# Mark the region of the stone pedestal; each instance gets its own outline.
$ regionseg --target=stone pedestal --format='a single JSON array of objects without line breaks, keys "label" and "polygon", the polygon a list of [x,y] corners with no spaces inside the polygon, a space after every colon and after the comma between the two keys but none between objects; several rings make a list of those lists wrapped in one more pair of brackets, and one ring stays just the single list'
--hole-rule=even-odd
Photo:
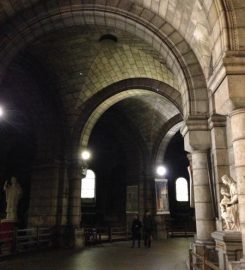
[{"label": "stone pedestal", "polygon": [[156,225],[157,235],[156,235],[158,240],[166,239],[167,238],[166,223],[166,215],[156,215],[155,218]]},{"label": "stone pedestal", "polygon": [[202,256],[204,256],[205,252],[207,252],[207,250],[213,250],[215,245],[215,244],[212,240],[208,241],[201,241],[197,239],[192,243],[192,248],[194,252]]},{"label": "stone pedestal", "polygon": [[[203,258],[210,260],[208,261],[216,262],[217,260],[215,252],[215,244],[213,240],[207,241],[201,241],[197,239],[191,244],[191,248],[193,252],[199,255]],[[200,259],[195,256],[192,256],[192,258],[193,270],[198,270],[203,269],[205,268],[199,268],[201,267],[200,263]]]},{"label": "stone pedestal", "polygon": [[16,221],[7,219],[2,219],[4,220],[1,220],[0,226],[0,230],[1,232],[5,231],[3,232],[8,231],[13,231],[15,229],[16,225]]},{"label": "stone pedestal", "polygon": [[82,228],[76,228],[74,232],[74,247],[77,248],[83,248],[85,246],[84,233],[84,229]]},{"label": "stone pedestal", "polygon": [[5,248],[10,251],[14,249],[14,239],[15,231],[14,233],[16,226],[16,222],[11,220],[3,219],[5,220],[1,220],[0,227],[0,240],[3,244]]},{"label": "stone pedestal", "polygon": [[[218,251],[219,263],[219,268],[223,270],[234,269],[236,269],[231,266],[235,265],[234,261],[238,261],[242,255],[242,243],[241,232],[235,231],[217,231],[212,233],[212,236],[215,241],[216,245],[216,250]],[[242,268],[236,268],[239,269],[244,269]]]}]

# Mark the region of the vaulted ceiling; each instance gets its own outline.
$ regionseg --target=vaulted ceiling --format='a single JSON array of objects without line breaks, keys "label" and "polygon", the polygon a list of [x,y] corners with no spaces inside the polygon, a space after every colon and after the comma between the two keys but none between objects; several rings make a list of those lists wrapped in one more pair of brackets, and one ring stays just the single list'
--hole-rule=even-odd
[{"label": "vaulted ceiling", "polygon": [[[242,1],[232,1],[229,7],[227,0],[153,0],[149,1],[139,0],[132,1],[118,0],[107,1],[103,0],[86,1],[74,0],[69,1],[65,0],[0,0],[0,61],[1,87],[0,102],[23,115],[20,121],[33,133],[37,134],[37,145],[52,145],[66,139],[74,134],[83,134],[85,139],[82,144],[86,145],[95,124],[107,109],[113,106],[129,120],[131,127],[135,126],[150,152],[161,143],[161,134],[166,134],[168,130],[179,123],[189,113],[207,115],[209,111],[207,83],[214,70],[219,66],[219,62],[226,49],[243,49],[245,44],[236,41],[244,33],[242,29],[243,21],[234,21],[234,14],[239,15],[239,10],[245,7]],[[233,28],[227,27],[226,16],[231,18],[230,22],[236,22]],[[45,153],[51,149],[42,150],[42,155],[53,157]],[[232,11],[226,13],[230,6]],[[115,112],[115,123],[118,122]],[[14,126],[9,125],[10,130]]]}]

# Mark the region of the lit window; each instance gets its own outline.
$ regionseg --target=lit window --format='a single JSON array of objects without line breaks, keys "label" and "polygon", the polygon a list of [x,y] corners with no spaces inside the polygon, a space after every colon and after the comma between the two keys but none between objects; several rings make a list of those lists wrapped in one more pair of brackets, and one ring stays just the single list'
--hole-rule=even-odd
[{"label": "lit window", "polygon": [[87,170],[86,177],[81,180],[81,198],[87,199],[94,199],[95,197],[95,175],[93,171],[91,170]]},{"label": "lit window", "polygon": [[186,179],[182,177],[181,177],[176,180],[176,200],[180,202],[187,202],[189,200],[188,193],[188,183]]}]

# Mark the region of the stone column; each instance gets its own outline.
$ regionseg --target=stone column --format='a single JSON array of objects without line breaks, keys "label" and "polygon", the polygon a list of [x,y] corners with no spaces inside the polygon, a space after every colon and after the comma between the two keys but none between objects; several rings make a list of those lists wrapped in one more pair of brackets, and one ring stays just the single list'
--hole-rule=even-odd
[{"label": "stone column", "polygon": [[67,219],[67,225],[65,229],[64,236],[64,245],[71,247],[84,247],[84,238],[83,229],[80,228],[81,216],[81,184],[82,172],[82,168],[81,164],[79,160],[73,160],[69,166],[68,172],[69,192],[68,208]]},{"label": "stone column", "polygon": [[144,184],[142,180],[140,183],[139,181],[139,187],[138,185],[139,190],[138,195],[139,193],[139,198],[138,202],[139,200],[138,204],[139,202],[139,214],[141,218],[142,218],[145,212],[144,195],[145,191],[144,188]]},{"label": "stone column", "polygon": [[[245,260],[245,196],[244,198],[245,190],[245,155],[245,108],[245,93],[244,88],[245,82],[244,63],[244,55],[239,53],[236,51],[227,51],[223,60],[224,65],[213,71],[213,74],[208,83],[208,87],[212,93],[214,104],[214,109],[216,113],[224,115],[229,115],[231,120],[231,128],[228,127],[227,132],[231,131],[232,143],[231,152],[229,166],[230,164],[230,174],[237,180],[238,192],[239,209],[241,228],[243,247],[243,257]],[[239,262],[236,269],[241,269],[245,269],[243,261],[239,268]],[[232,169],[233,161],[234,157],[235,170]]]},{"label": "stone column", "polygon": [[207,152],[210,147],[210,132],[208,128],[208,122],[205,116],[201,116],[191,116],[186,120],[185,125],[181,130],[181,132],[184,137],[185,150],[192,154],[192,167],[193,180],[194,192],[194,199],[196,218],[196,226],[197,232],[195,244],[196,252],[201,253],[204,251],[203,247],[205,246],[209,247],[214,245],[211,234],[215,229],[215,223],[212,204],[211,199],[208,174],[207,157]]},{"label": "stone column", "polygon": [[57,204],[58,200],[59,176],[59,161],[55,161],[52,163],[46,164],[42,164],[34,166],[32,170],[31,184],[30,201],[28,221],[29,226],[55,226],[57,221]]},{"label": "stone column", "polygon": [[237,185],[238,189],[239,211],[242,238],[243,252],[243,258],[245,258],[245,108],[235,110],[230,114],[231,120],[232,138],[234,154],[235,168]]},{"label": "stone column", "polygon": [[221,177],[225,174],[229,175],[229,162],[227,146],[226,125],[226,116],[221,115],[217,114],[213,114],[209,119],[209,127],[211,131],[211,150],[213,165],[213,177],[215,182],[216,192],[216,201],[218,213],[219,218],[216,221],[217,230],[222,230],[222,222],[220,214],[220,208],[218,205],[221,199],[220,196],[221,181]]},{"label": "stone column", "polygon": [[146,171],[144,174],[144,207],[143,205],[144,212],[146,211],[150,211],[153,215],[154,213],[154,197],[153,199],[154,191],[154,178],[153,173],[152,173],[149,168],[149,171]]},{"label": "stone column", "polygon": [[69,192],[68,213],[68,224],[73,226],[76,227],[80,227],[81,217],[81,186],[82,170],[80,162],[76,160],[72,161],[69,167],[68,179],[69,183]]},{"label": "stone column", "polygon": [[193,176],[194,194],[195,202],[196,224],[197,233],[196,237],[198,242],[203,243],[212,242],[211,239],[212,239],[211,234],[215,229],[214,217],[212,203],[210,194],[210,190],[208,178],[207,157],[207,151],[192,151],[192,164]]}]

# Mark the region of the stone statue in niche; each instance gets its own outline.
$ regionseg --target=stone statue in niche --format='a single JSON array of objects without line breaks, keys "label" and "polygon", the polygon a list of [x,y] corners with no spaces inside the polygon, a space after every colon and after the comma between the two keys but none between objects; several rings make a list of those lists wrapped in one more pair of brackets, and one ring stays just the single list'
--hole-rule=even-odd
[{"label": "stone statue in niche", "polygon": [[224,229],[227,230],[231,230],[232,228],[233,222],[232,217],[231,208],[226,205],[230,202],[230,195],[228,189],[226,187],[222,187],[220,191],[220,192],[223,197],[220,203],[221,212],[221,216],[224,221]]},{"label": "stone statue in niche", "polygon": [[239,231],[240,229],[239,217],[238,206],[238,202],[237,185],[235,181],[230,177],[226,176],[228,175],[223,175],[221,178],[222,182],[226,186],[221,188],[221,194],[223,197],[220,203],[221,211],[221,216],[224,221],[225,226],[224,227],[225,230],[230,230]]},{"label": "stone statue in niche", "polygon": [[6,204],[7,202],[6,212],[7,214],[6,219],[10,221],[16,222],[17,220],[17,209],[19,201],[22,195],[22,189],[17,180],[16,177],[11,177],[10,181],[6,181],[4,185],[4,190],[6,194]]}]

